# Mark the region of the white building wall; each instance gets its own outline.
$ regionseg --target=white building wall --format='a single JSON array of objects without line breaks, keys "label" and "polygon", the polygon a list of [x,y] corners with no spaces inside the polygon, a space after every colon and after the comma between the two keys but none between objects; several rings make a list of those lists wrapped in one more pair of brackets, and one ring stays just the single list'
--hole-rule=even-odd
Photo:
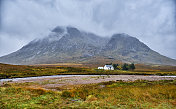
[{"label": "white building wall", "polygon": [[113,66],[107,67],[105,64],[104,69],[105,70],[114,70]]},{"label": "white building wall", "polygon": [[114,67],[111,65],[106,65],[103,67],[98,67],[98,69],[110,70],[114,70]]}]

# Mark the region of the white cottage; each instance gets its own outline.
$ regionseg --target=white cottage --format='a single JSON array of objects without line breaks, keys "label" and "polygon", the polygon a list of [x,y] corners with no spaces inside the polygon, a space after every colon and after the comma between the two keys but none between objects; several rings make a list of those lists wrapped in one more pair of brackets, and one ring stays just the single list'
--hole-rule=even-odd
[{"label": "white cottage", "polygon": [[114,70],[114,67],[111,65],[106,65],[103,67],[98,67],[98,69],[110,70]]},{"label": "white cottage", "polygon": [[114,67],[111,65],[105,65],[104,68],[104,70],[114,70]]}]

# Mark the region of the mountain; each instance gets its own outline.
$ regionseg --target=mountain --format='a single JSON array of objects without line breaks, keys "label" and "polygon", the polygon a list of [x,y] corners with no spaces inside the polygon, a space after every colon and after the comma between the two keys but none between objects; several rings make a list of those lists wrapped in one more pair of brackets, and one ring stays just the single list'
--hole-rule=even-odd
[{"label": "mountain", "polygon": [[31,41],[30,43],[23,47],[19,50],[6,56],[0,57],[0,62],[4,63],[13,64],[36,64],[47,63],[70,62],[91,62],[92,60],[96,61],[95,59],[98,57],[102,59],[110,59],[111,61],[116,60],[127,62],[144,63],[155,64],[172,65],[176,65],[176,60],[171,59],[167,57],[163,56],[156,52],[152,50],[146,45],[138,40],[137,38],[130,36],[126,34],[115,34],[111,37],[109,38],[101,37],[92,33],[87,32],[76,29],[78,28],[70,27],[61,27],[59,26],[54,29],[51,32],[46,38]]}]

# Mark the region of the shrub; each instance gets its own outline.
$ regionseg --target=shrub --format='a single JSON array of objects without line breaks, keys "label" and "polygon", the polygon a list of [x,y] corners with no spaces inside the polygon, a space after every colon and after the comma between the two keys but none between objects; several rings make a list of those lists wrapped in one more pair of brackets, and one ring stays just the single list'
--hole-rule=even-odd
[{"label": "shrub", "polygon": [[70,98],[72,94],[70,93],[72,92],[67,91],[63,91],[61,96],[66,98]]}]

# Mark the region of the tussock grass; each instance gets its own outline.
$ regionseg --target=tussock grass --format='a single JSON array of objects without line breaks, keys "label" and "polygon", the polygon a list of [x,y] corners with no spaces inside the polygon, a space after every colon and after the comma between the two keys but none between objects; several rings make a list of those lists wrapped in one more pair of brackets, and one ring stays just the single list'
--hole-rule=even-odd
[{"label": "tussock grass", "polygon": [[[175,108],[176,106],[175,101],[176,103],[176,87],[175,85],[176,81],[160,81],[156,82],[142,81],[129,82],[125,82],[119,81],[121,82],[112,82],[104,83],[93,85],[87,85],[83,86],[80,88],[73,90],[70,91],[74,97],[79,98],[84,100],[81,105],[83,107],[81,108],[86,107],[90,108],[94,107],[105,108],[103,107],[112,108],[159,108],[163,109],[168,108]],[[100,89],[99,85],[104,85],[105,87]]]},{"label": "tussock grass", "polygon": [[108,82],[96,84],[85,85],[81,85],[72,88],[68,90],[65,89],[61,91],[63,92],[57,91],[45,90],[45,89],[38,87],[33,88],[29,87],[25,87],[22,85],[17,85],[8,83],[5,85],[0,87],[0,108],[4,109],[15,108],[19,109],[24,108],[28,109],[35,108],[42,108],[46,109],[53,108],[51,109],[66,108],[76,108],[74,109],[81,108],[104,108],[115,109],[119,108],[134,109],[138,108],[143,109],[149,109],[153,108],[164,109],[168,108],[169,109],[174,109],[176,106],[176,80],[158,81],[145,81],[139,80],[132,82],[125,82],[121,81],[115,82]]}]

